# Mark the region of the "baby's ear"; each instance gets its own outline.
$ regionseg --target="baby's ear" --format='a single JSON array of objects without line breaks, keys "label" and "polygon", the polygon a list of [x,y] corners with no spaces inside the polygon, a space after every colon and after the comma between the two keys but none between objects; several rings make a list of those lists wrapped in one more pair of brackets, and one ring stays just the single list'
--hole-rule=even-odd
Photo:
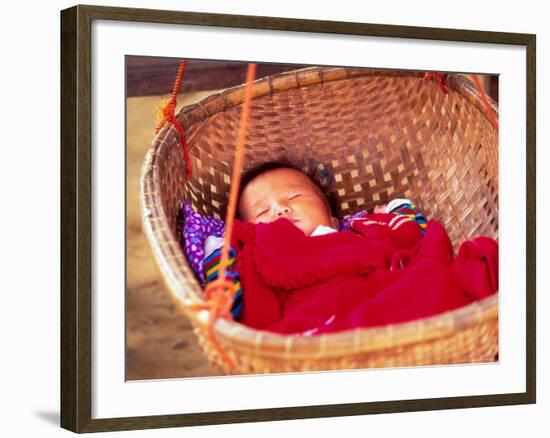
[{"label": "baby's ear", "polygon": [[338,229],[339,227],[339,222],[337,218],[332,216],[331,219],[331,224],[333,228]]}]

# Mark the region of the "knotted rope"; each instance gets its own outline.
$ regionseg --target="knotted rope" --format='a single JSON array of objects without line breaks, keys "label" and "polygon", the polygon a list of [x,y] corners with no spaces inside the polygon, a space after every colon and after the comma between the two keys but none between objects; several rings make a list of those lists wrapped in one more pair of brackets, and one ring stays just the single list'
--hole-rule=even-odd
[{"label": "knotted rope", "polygon": [[192,175],[192,170],[190,161],[189,148],[184,130],[180,123],[175,116],[175,111],[177,103],[177,97],[183,77],[187,61],[183,60],[180,63],[177,75],[170,98],[161,100],[157,112],[157,122],[155,132],[158,133],[166,123],[173,124],[178,132],[180,138],[185,166],[186,174],[189,179]]},{"label": "knotted rope", "polygon": [[443,94],[447,94],[448,92],[447,86],[445,84],[445,77],[443,73],[437,72],[426,72],[423,78],[425,81],[429,80],[433,80],[437,82],[439,87],[443,93]]}]

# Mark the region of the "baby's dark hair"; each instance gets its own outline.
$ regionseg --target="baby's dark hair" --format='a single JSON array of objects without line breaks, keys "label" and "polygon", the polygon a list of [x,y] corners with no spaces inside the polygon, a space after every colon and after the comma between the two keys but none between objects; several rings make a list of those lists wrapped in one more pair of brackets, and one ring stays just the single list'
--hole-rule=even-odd
[{"label": "baby's dark hair", "polygon": [[[336,201],[333,194],[327,191],[322,185],[316,175],[315,171],[306,171],[287,161],[282,160],[278,161],[271,161],[260,164],[251,168],[243,173],[238,192],[239,201],[243,191],[252,180],[265,173],[278,169],[293,169],[307,176],[310,180],[320,191],[327,201],[327,202],[331,215],[333,215],[337,212]],[[237,217],[239,217],[239,213],[237,211]]]}]

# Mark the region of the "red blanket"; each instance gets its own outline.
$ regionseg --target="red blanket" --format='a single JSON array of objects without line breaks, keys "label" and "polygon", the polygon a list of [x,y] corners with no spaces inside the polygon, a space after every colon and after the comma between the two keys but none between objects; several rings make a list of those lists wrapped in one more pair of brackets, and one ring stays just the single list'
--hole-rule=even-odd
[{"label": "red blanket", "polygon": [[286,219],[267,224],[235,223],[233,244],[238,248],[237,265],[244,293],[243,323],[252,327],[282,333],[318,334],[360,327],[368,327],[408,321],[433,315],[460,307],[493,294],[498,290],[498,245],[492,238],[480,237],[465,242],[460,246],[457,258],[453,259],[451,243],[442,225],[435,221],[429,221],[423,238],[415,221],[399,219],[393,214],[371,214],[352,223],[352,230],[314,237],[307,236]]}]

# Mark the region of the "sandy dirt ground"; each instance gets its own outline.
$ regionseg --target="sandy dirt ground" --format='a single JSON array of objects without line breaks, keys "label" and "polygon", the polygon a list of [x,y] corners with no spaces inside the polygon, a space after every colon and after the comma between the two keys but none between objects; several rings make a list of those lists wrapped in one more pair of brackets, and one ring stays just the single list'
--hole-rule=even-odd
[{"label": "sandy dirt ground", "polygon": [[[169,294],[142,228],[139,199],[139,180],[141,168],[147,150],[153,138],[156,119],[156,109],[161,96],[155,97],[133,97],[127,99],[127,283],[126,292],[127,380],[135,380],[220,375],[219,371],[208,363],[198,344],[189,321],[178,311]],[[179,106],[193,102],[213,92],[200,92],[183,95],[177,99]]]}]

